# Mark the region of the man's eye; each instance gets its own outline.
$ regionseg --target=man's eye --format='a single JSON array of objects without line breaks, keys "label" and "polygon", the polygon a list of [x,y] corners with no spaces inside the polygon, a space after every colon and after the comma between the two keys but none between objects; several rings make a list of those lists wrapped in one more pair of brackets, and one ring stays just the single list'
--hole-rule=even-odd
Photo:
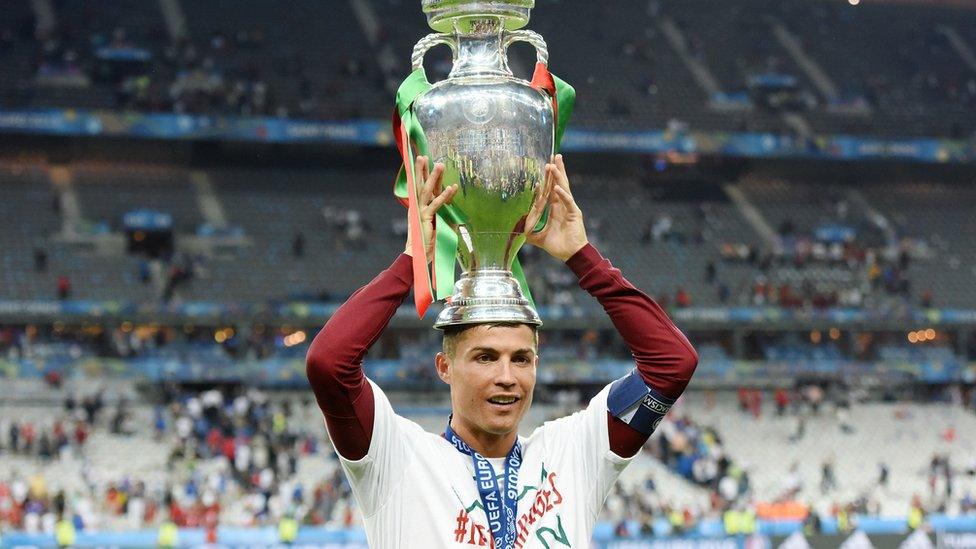
[{"label": "man's eye", "polygon": [[484,354],[480,355],[476,358],[476,361],[483,362],[489,362],[493,359],[488,355]]},{"label": "man's eye", "polygon": [[522,356],[518,356],[514,358],[515,363],[525,364],[530,362],[528,358],[529,357]]}]

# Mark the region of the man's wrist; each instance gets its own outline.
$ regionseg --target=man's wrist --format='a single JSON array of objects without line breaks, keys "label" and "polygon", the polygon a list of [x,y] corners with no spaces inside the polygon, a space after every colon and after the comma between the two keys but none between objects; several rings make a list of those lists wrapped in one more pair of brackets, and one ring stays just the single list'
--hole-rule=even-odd
[{"label": "man's wrist", "polygon": [[589,245],[589,241],[585,240],[580,244],[576,245],[571,248],[573,251],[564,257],[558,258],[565,263],[584,248]]},{"label": "man's wrist", "polygon": [[581,278],[605,259],[600,252],[591,244],[588,242],[569,258],[565,262],[579,279]]}]

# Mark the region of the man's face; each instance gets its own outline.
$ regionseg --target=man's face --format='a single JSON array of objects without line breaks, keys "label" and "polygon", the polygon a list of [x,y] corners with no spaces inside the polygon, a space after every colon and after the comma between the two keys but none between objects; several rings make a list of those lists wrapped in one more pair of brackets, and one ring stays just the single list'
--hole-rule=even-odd
[{"label": "man's face", "polygon": [[436,363],[439,377],[451,387],[451,397],[454,415],[468,430],[496,435],[504,435],[515,431],[531,403],[535,382],[538,359],[534,331],[526,325],[512,326],[500,326],[478,325],[460,333],[453,358],[438,352]]}]

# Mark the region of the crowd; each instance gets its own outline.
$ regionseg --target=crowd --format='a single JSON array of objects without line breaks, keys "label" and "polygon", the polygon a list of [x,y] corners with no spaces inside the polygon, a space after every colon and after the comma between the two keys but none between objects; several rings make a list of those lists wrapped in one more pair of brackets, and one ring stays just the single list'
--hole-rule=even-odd
[{"label": "crowd", "polygon": [[[302,51],[285,54],[269,39],[265,21],[256,21],[251,25],[190,35],[175,41],[165,35],[161,13],[153,25],[138,26],[104,22],[95,8],[82,8],[75,13],[55,8],[56,26],[41,29],[30,11],[0,26],[0,53],[10,52],[17,43],[30,45],[35,52],[31,60],[37,86],[81,89],[100,88],[114,94],[114,106],[123,111],[164,112],[195,114],[227,114],[247,116],[298,116],[306,118],[355,118],[361,115],[355,110],[345,110],[327,100],[330,95],[345,93],[343,82],[369,78],[366,67],[357,57],[347,56],[334,66],[323,84],[319,70]],[[263,58],[274,58],[274,63],[264,62]]]},{"label": "crowd", "polygon": [[650,450],[654,456],[682,477],[700,486],[707,487],[710,491],[710,504],[713,511],[723,512],[750,493],[749,473],[734,463],[724,450],[721,436],[712,428],[698,424],[688,414],[677,417],[671,415],[659,426],[660,436],[656,438],[656,444],[652,444]]},{"label": "crowd", "polygon": [[[946,36],[935,28],[928,28],[927,21],[919,20],[917,25],[907,29],[903,38],[890,52],[891,64],[873,67],[857,81],[846,83],[848,93],[861,93],[873,106],[882,108],[902,103],[911,98],[937,103],[972,105],[976,98],[976,78],[957,68],[956,54]],[[861,32],[866,28],[878,24],[878,12],[861,12],[838,5],[807,5],[802,7],[795,3],[784,3],[783,10],[787,17],[802,17],[809,21],[809,29],[815,29],[820,36],[836,36],[841,33]],[[892,79],[897,72],[905,79],[900,81]]]},{"label": "crowd", "polygon": [[[0,48],[10,49],[15,42],[36,43],[35,73],[38,84],[82,88],[94,81],[113,90],[118,108],[157,112],[290,116],[339,119],[357,118],[373,106],[359,106],[356,101],[344,101],[342,106],[331,104],[331,98],[357,96],[357,89],[383,90],[386,80],[395,81],[408,71],[406,57],[385,54],[393,47],[402,51],[422,35],[422,27],[376,24],[375,38],[373,63],[356,54],[335,55],[337,62],[323,71],[312,56],[303,55],[300,41],[283,43],[268,30],[269,22],[257,20],[234,27],[217,27],[202,31],[191,25],[190,38],[173,41],[164,33],[161,14],[149,12],[145,26],[104,23],[95,9],[65,10],[55,7],[59,27],[39,31],[32,19],[0,25]],[[798,102],[808,108],[859,105],[861,115],[875,111],[917,114],[936,121],[927,123],[955,137],[968,137],[968,122],[939,120],[938,107],[944,104],[966,107],[976,102],[976,76],[959,68],[957,53],[932,18],[919,18],[918,24],[902,30],[903,36],[887,61],[864,68],[846,63],[827,72],[840,87],[836,97],[818,98],[775,38],[766,22],[745,4],[716,12],[726,25],[704,25],[694,8],[681,8],[653,2],[637,13],[645,22],[635,38],[616,43],[605,53],[627,59],[645,76],[632,79],[644,97],[660,93],[661,49],[661,23],[667,16],[681,31],[689,55],[713,71],[725,94],[741,93],[751,79],[767,75],[792,82]],[[795,2],[785,2],[765,14],[782,19],[809,56],[821,63],[844,55],[844,48],[818,45],[822,42],[838,42],[850,48],[860,47],[851,28],[862,24],[873,30],[880,27],[876,11],[866,16],[845,6],[810,6]],[[592,103],[605,113],[622,120],[632,115],[632,104],[612,94]],[[742,131],[764,130],[758,116],[732,112],[729,116]],[[431,76],[438,81],[450,64],[444,61],[432,67]],[[739,34],[728,36],[728,22],[733,22]],[[852,70],[862,70],[858,78],[846,78]],[[784,124],[782,134],[797,131]],[[879,55],[877,50],[869,47],[868,55]],[[597,74],[589,78],[599,80],[607,75]]]},{"label": "crowd", "polygon": [[[333,246],[340,251],[347,249],[360,250],[365,249],[368,245],[368,237],[372,230],[372,226],[360,210],[353,208],[339,208],[328,206],[322,209],[322,215],[333,240]],[[396,235],[398,228],[393,225],[392,229]]]},{"label": "crowd", "polygon": [[39,425],[33,421],[3,420],[0,424],[0,428],[5,438],[0,444],[0,452],[8,452],[13,455],[35,456],[42,462],[47,462],[71,453],[82,453],[89,434],[89,424],[82,420],[66,421],[56,420],[49,425]]},{"label": "crowd", "polygon": [[[4,426],[0,456],[80,464],[80,478],[66,486],[61,479],[45,476],[43,467],[27,474],[8,467],[0,471],[0,528],[50,533],[60,520],[69,520],[77,530],[155,528],[165,524],[215,531],[217,526],[273,526],[285,519],[308,525],[355,527],[360,521],[348,487],[326,442],[316,406],[310,397],[280,400],[252,387],[191,389],[165,384],[150,414],[144,405],[136,415],[127,399],[119,398],[106,405],[102,391],[66,398],[58,426],[50,428],[51,447],[63,446],[46,457],[36,426],[23,420]],[[660,490],[651,473],[636,483],[619,484],[609,498],[603,516],[623,539],[660,532],[654,525],[664,520],[673,534],[691,530],[702,520],[765,516],[771,505],[802,501],[812,492],[834,500],[828,509],[811,509],[812,524],[827,516],[847,521],[858,515],[881,515],[877,492],[869,490],[846,502],[834,496],[844,479],[837,477],[833,458],[821,463],[819,482],[804,477],[795,463],[782,481],[782,494],[775,502],[760,502],[751,477],[756,465],[741,465],[726,451],[722,433],[694,419],[694,410],[680,405],[663,421],[643,451],[681,478],[701,488],[708,497],[688,500]],[[928,470],[932,493],[911,503],[922,514],[941,512],[976,513],[976,500],[971,492],[955,493],[953,477],[976,474],[976,464],[954,465],[946,454],[934,454]],[[159,474],[114,472],[103,449],[97,456],[84,449],[92,431],[111,437],[152,438],[162,456]],[[768,407],[776,415],[803,417],[820,412],[825,395],[801,386],[797,391],[779,390],[766,394],[746,387],[739,392],[740,413],[760,419]],[[878,462],[877,487],[884,488],[893,481],[887,463]],[[790,439],[798,442],[805,436],[801,427]],[[771,396],[772,407],[763,405],[764,396]],[[75,432],[67,429],[69,417],[74,420]],[[843,417],[835,414],[839,428],[843,430]],[[119,449],[123,439],[111,438]]]},{"label": "crowd", "polygon": [[308,337],[304,331],[286,327],[268,327],[260,324],[222,327],[211,327],[187,325],[181,327],[123,322],[117,325],[66,325],[60,321],[53,324],[0,324],[0,355],[9,360],[30,360],[46,363],[53,367],[60,362],[71,362],[86,357],[130,359],[151,358],[192,358],[207,357],[212,361],[218,358],[241,360],[259,360],[273,356],[290,357],[303,355]]},{"label": "crowd", "polygon": [[[764,248],[740,242],[723,242],[720,246],[720,258],[723,263],[747,265],[756,271],[751,287],[744,289],[744,301],[756,306],[778,306],[788,308],[869,307],[882,308],[897,304],[909,304],[928,308],[934,305],[934,297],[930,288],[913,286],[909,268],[916,259],[931,257],[932,251],[925,240],[905,236],[896,237],[878,224],[855,222],[849,200],[832,196],[824,209],[830,212],[830,222],[814,228],[800,230],[792,220],[784,220],[777,229],[772,246]],[[707,282],[716,287],[723,302],[729,298],[729,288],[721,288],[718,264],[713,259],[706,267],[705,277]]]},{"label": "crowd", "polygon": [[[721,520],[728,533],[747,532],[739,521],[744,515],[749,522],[786,513],[804,520],[806,534],[819,532],[824,518],[835,519],[842,532],[854,530],[857,516],[881,517],[890,516],[883,504],[889,503],[893,480],[890,465],[883,460],[878,462],[874,481],[852,493],[837,474],[838,459],[849,459],[850,455],[828,456],[820,462],[818,478],[805,475],[798,462],[794,462],[778,482],[775,497],[759,498],[751,476],[762,464],[741,464],[732,459],[725,447],[722,434],[715,429],[694,419],[695,411],[680,402],[658,427],[656,435],[645,446],[644,452],[668,467],[670,471],[703,489],[706,496],[678,502],[671,494],[660,491],[651,472],[634,485],[618,485],[608,500],[603,516],[615,523],[615,535],[625,539],[660,533],[660,522],[666,522],[668,532],[680,534],[696,527],[703,519]],[[806,384],[794,390],[780,389],[765,392],[755,388],[741,388],[737,394],[740,413],[762,422],[767,411],[778,418],[793,417],[797,429],[788,438],[792,445],[804,439],[806,419],[823,415],[843,434],[854,435],[846,412],[853,394]],[[931,513],[976,515],[976,497],[971,490],[957,491],[961,476],[976,477],[976,461],[953,467],[948,453],[934,453],[926,471],[929,494],[914,494],[908,502],[907,524],[913,529],[919,527],[927,515]],[[955,439],[955,429],[948,427],[941,436],[951,443]],[[706,407],[714,406],[714,397],[709,391],[706,395]],[[763,404],[764,397],[770,397],[771,403]]]},{"label": "crowd", "polygon": [[[275,524],[282,516],[307,517],[308,523],[321,524],[332,521],[336,504],[348,495],[348,488],[337,471],[314,486],[306,486],[296,480],[302,457],[324,457],[321,429],[309,433],[305,426],[315,423],[306,415],[318,413],[309,400],[294,404],[287,400],[272,404],[264,393],[254,389],[231,392],[210,389],[201,393],[167,392],[164,405],[156,409],[154,427],[158,438],[163,438],[170,429],[173,434],[168,462],[171,471],[196,463],[214,462],[219,465],[205,476],[189,478],[168,505],[170,517],[178,526],[191,525],[200,520],[198,502],[224,505],[229,523],[236,525]],[[347,522],[352,518],[344,515],[337,520]]]},{"label": "crowd", "polygon": [[[36,435],[30,422],[14,422],[10,429],[10,440],[0,447],[0,455],[34,457],[43,463],[53,458],[81,465],[79,482],[46,477],[41,469],[27,475],[6,467],[0,475],[0,528],[22,529],[31,532],[51,532],[56,522],[66,517],[79,530],[153,527],[167,521],[179,527],[198,527],[212,530],[219,524],[242,526],[273,525],[286,516],[306,524],[351,526],[356,518],[349,489],[325,443],[323,429],[308,431],[306,425],[315,425],[318,412],[313,402],[273,402],[260,390],[209,390],[193,393],[168,385],[151,418],[152,426],[133,422],[128,429],[119,429],[117,418],[127,405],[120,399],[115,416],[99,420],[98,405],[77,406],[73,415],[92,419],[90,425],[123,436],[152,434],[156,443],[168,449],[164,475],[115,473],[107,460],[119,459],[120,455],[88,455],[82,450],[89,432],[77,430],[69,441],[64,433],[66,450],[45,457],[41,441],[47,434]],[[306,458],[334,464],[330,473],[299,478],[299,460]],[[100,403],[100,393],[91,398]]]}]

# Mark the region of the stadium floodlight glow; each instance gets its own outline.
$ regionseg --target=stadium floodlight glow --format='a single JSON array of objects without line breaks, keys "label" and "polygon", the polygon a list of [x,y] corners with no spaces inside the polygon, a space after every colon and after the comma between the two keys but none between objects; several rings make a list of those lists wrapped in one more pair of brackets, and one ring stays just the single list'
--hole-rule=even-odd
[{"label": "stadium floodlight glow", "polygon": [[285,346],[290,347],[304,342],[307,338],[306,333],[303,331],[299,330],[283,338],[283,342]]},{"label": "stadium floodlight glow", "polygon": [[848,3],[853,6],[857,6],[860,2],[860,0],[848,0]]},{"label": "stadium floodlight glow", "polygon": [[925,330],[925,333],[926,339],[930,340],[934,340],[936,337],[936,333],[934,329],[930,328]]},{"label": "stadium floodlight glow", "polygon": [[919,339],[917,333],[913,331],[914,332],[909,332],[907,337],[909,342],[913,344],[918,343]]}]

